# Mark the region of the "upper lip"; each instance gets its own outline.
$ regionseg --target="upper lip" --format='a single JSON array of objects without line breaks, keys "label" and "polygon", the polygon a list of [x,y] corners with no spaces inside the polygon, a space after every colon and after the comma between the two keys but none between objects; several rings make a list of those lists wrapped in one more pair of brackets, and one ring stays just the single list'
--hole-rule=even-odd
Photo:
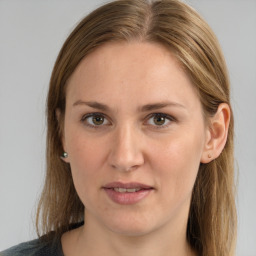
[{"label": "upper lip", "polygon": [[109,183],[103,186],[103,188],[111,189],[116,188],[123,188],[130,189],[134,188],[147,189],[152,189],[153,187],[148,185],[136,182],[122,183],[124,182],[113,182]]}]

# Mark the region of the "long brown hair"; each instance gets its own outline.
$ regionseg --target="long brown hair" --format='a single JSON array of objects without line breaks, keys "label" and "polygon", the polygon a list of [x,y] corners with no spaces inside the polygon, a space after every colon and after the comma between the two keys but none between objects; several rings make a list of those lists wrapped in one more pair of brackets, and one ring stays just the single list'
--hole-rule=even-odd
[{"label": "long brown hair", "polygon": [[[57,236],[68,230],[71,224],[83,221],[84,215],[84,207],[77,194],[73,183],[69,165],[63,162],[59,157],[63,152],[61,141],[65,111],[65,93],[67,82],[69,78],[82,59],[98,47],[109,41],[130,41],[134,40],[160,43],[168,47],[180,62],[198,92],[206,119],[215,114],[220,103],[226,103],[230,105],[230,88],[226,66],[217,39],[205,21],[190,7],[178,0],[158,0],[150,2],[146,0],[117,0],[98,8],[82,20],[66,40],[57,58],[51,77],[47,105],[47,169],[45,183],[38,206],[36,224],[39,235],[48,234],[53,230]],[[218,158],[207,164],[201,164],[198,173],[193,192],[187,228],[187,239],[190,244],[200,255],[211,256],[230,256],[234,254],[236,235],[236,213],[234,196],[233,135],[233,117],[231,112],[231,117],[227,140],[224,150]],[[60,111],[59,121],[56,117],[56,109]]]}]

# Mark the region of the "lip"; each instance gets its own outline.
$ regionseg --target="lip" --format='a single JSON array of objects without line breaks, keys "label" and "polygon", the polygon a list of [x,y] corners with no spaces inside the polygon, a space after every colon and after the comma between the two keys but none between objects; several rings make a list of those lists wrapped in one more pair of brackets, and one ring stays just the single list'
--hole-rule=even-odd
[{"label": "lip", "polygon": [[110,183],[109,183],[103,186],[103,188],[108,188],[106,189],[115,188],[124,188],[128,189],[133,188],[150,189],[154,188],[153,187],[148,185],[136,182],[123,183],[121,182],[112,182]]},{"label": "lip", "polygon": [[[151,194],[151,193],[154,189],[153,187],[145,184],[134,182],[125,183],[119,182],[113,182],[105,185],[103,188],[108,197],[114,202],[118,204],[125,205],[130,205],[138,203],[144,199]],[[138,188],[141,190],[134,192],[125,192],[121,193],[113,189],[118,188],[131,189]]]}]

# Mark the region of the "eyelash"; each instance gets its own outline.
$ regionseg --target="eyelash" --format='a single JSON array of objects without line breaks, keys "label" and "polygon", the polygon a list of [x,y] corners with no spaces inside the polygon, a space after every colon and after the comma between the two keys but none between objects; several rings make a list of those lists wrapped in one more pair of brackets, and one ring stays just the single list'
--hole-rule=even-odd
[{"label": "eyelash", "polygon": [[[144,119],[146,120],[150,120],[151,118],[162,117],[166,120],[170,121],[166,124],[162,125],[150,125],[149,123],[149,126],[153,126],[155,130],[156,129],[162,129],[168,127],[170,124],[170,122],[174,122],[177,121],[173,116],[163,113],[153,113],[149,115]],[[91,128],[96,129],[102,129],[106,124],[97,125],[93,125],[88,123],[88,118],[93,117],[103,117],[103,118],[108,120],[108,118],[103,113],[99,113],[95,112],[96,113],[90,113],[85,115],[81,118],[81,122],[85,125]],[[108,124],[106,125],[111,125],[109,124]],[[110,122],[109,120],[108,122]]]}]

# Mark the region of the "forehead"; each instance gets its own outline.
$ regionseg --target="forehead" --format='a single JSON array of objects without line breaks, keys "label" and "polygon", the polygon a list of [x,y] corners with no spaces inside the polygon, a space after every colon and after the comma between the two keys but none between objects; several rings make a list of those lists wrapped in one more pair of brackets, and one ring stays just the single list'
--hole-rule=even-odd
[{"label": "forehead", "polygon": [[100,100],[112,102],[119,101],[129,101],[133,98],[139,97],[138,101],[151,101],[166,100],[178,100],[186,102],[190,98],[194,98],[194,100],[198,100],[195,88],[191,83],[188,77],[175,57],[168,48],[156,43],[140,42],[111,42],[100,47],[83,59],[74,72],[69,80],[67,91],[67,100],[82,97],[88,98],[91,100]]}]

